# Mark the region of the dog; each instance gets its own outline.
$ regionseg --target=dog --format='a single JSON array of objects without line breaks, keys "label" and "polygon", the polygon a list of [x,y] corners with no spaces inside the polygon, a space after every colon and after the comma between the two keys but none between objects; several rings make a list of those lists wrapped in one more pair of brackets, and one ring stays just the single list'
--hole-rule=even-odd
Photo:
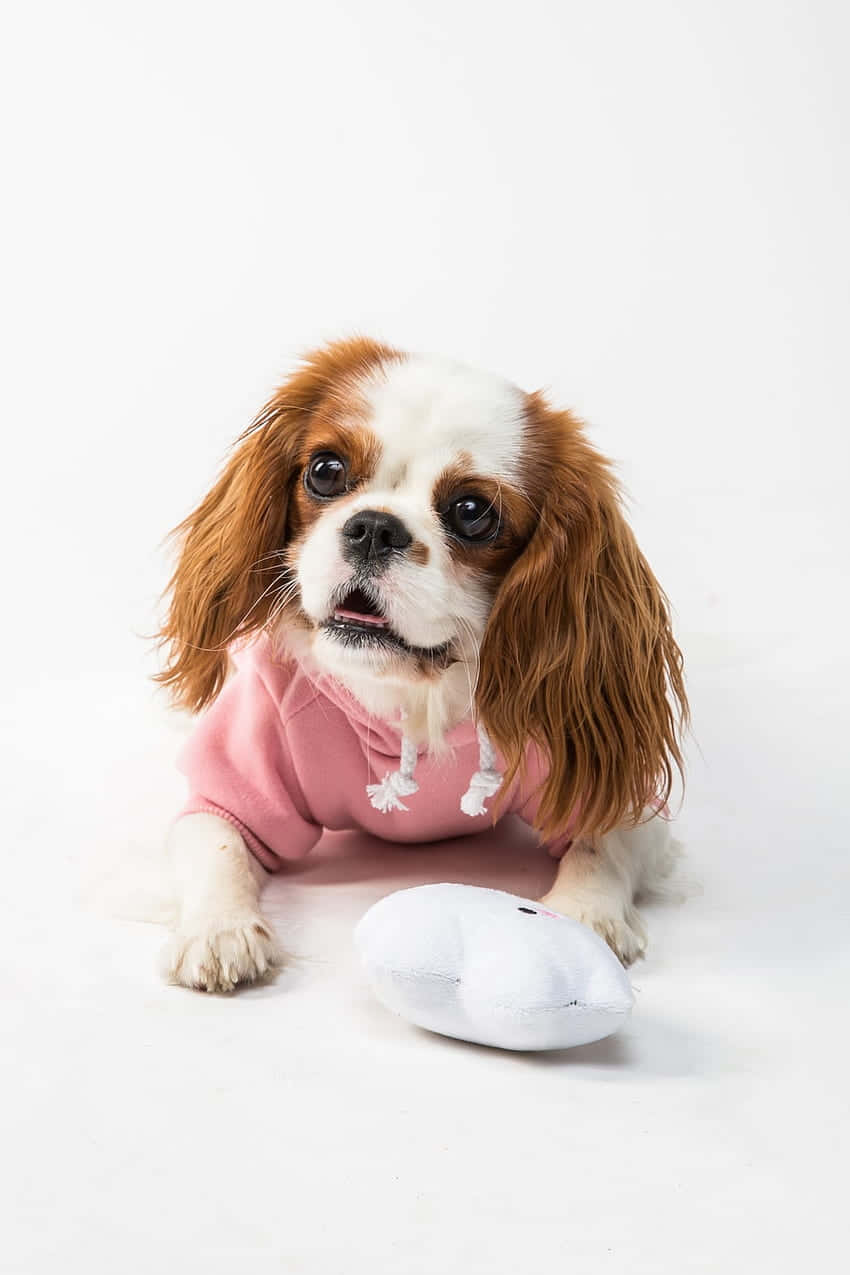
[{"label": "dog", "polygon": [[544,903],[595,928],[626,965],[643,954],[647,938],[635,897],[671,869],[672,841],[658,826],[681,762],[681,740],[688,713],[680,650],[672,633],[667,601],[625,520],[611,466],[589,443],[577,418],[499,378],[435,356],[413,356],[359,337],[330,344],[308,356],[243,433],[216,484],[176,531],[180,547],[160,636],[169,654],[159,678],[186,709],[206,709],[180,761],[192,792],[169,837],[180,898],[167,975],[177,984],[218,993],[269,975],[281,963],[280,947],[258,901],[265,874],[309,852],[325,829],[356,828],[393,841],[423,842],[475,832],[512,812],[536,828],[558,865]]}]

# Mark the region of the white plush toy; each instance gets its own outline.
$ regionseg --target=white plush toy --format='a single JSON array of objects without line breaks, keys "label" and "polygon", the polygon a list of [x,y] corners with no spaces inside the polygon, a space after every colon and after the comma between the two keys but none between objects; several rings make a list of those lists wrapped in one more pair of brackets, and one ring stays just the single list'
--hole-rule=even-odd
[{"label": "white plush toy", "polygon": [[592,929],[529,900],[501,891],[455,884],[435,884],[396,892],[381,900],[366,913],[355,930],[355,940],[374,994],[388,1008],[416,1025],[438,1033],[482,1044],[514,1050],[541,1050],[565,1048],[596,1041],[616,1031],[628,1018],[634,999],[628,975],[607,945]]}]

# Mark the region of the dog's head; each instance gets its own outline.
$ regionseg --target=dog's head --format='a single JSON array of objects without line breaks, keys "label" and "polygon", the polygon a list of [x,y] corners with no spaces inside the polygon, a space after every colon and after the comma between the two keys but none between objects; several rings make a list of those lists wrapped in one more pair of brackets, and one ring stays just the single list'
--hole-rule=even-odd
[{"label": "dog's head", "polygon": [[463,671],[469,706],[502,750],[510,777],[520,768],[529,741],[541,748],[550,770],[540,804],[545,831],[554,831],[579,806],[584,830],[603,831],[637,813],[652,797],[666,799],[679,757],[677,730],[686,708],[679,652],[671,633],[666,602],[622,515],[608,463],[588,444],[575,418],[497,378],[437,358],[408,356],[367,340],[351,340],[318,351],[281,387],[240,440],[215,487],[178,529],[182,542],[163,639],[170,644],[170,662],[161,677],[184,705],[197,710],[215,697],[226,676],[228,645],[261,628],[282,634],[322,669],[354,685],[436,687]]}]

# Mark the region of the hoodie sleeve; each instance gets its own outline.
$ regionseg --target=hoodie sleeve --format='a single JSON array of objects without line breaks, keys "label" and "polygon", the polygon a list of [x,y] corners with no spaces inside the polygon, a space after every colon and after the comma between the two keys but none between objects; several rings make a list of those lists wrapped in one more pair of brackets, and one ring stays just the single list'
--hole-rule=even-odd
[{"label": "hoodie sleeve", "polygon": [[[510,812],[515,814],[532,827],[536,826],[539,813],[541,790],[546,778],[546,764],[538,749],[531,746],[526,761],[526,770],[521,783],[518,784],[511,801]],[[572,816],[564,831],[552,839],[543,841],[548,852],[553,858],[561,859],[573,843],[573,829],[577,821],[578,809]]]},{"label": "hoodie sleeve", "polygon": [[303,857],[315,846],[323,830],[311,817],[289,758],[285,728],[279,707],[254,662],[243,663],[201,719],[177,763],[190,782],[190,797],[181,814],[204,812],[217,814],[234,824],[261,863],[272,872],[280,868],[283,861]]}]

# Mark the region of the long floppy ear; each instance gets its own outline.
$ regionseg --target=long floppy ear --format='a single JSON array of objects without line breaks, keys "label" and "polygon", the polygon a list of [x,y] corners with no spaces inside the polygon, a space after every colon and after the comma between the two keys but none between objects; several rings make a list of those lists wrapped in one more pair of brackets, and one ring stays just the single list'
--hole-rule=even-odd
[{"label": "long floppy ear", "polygon": [[579,424],[567,413],[552,413],[538,396],[531,396],[531,407],[545,423],[547,492],[535,532],[498,591],[483,640],[476,700],[480,717],[505,757],[508,769],[505,786],[522,769],[527,742],[537,744],[549,766],[540,797],[539,824],[544,836],[554,836],[570,823],[575,835],[603,833],[622,823],[638,819],[647,803],[665,803],[670,793],[675,770],[683,768],[678,739],[688,713],[680,652],[672,634],[666,599],[620,510],[618,492],[606,462],[584,439]]},{"label": "long floppy ear", "polygon": [[227,674],[229,644],[263,627],[277,598],[270,586],[272,555],[284,548],[290,528],[291,495],[311,414],[341,380],[365,374],[377,361],[396,356],[394,351],[361,337],[335,343],[307,356],[299,370],[276,392],[242,436],[212,490],[174,532],[180,543],[178,562],[168,587],[170,606],[159,636],[170,652],[166,666],[156,679],[170,688],[174,701],[195,712],[217,696]]}]

